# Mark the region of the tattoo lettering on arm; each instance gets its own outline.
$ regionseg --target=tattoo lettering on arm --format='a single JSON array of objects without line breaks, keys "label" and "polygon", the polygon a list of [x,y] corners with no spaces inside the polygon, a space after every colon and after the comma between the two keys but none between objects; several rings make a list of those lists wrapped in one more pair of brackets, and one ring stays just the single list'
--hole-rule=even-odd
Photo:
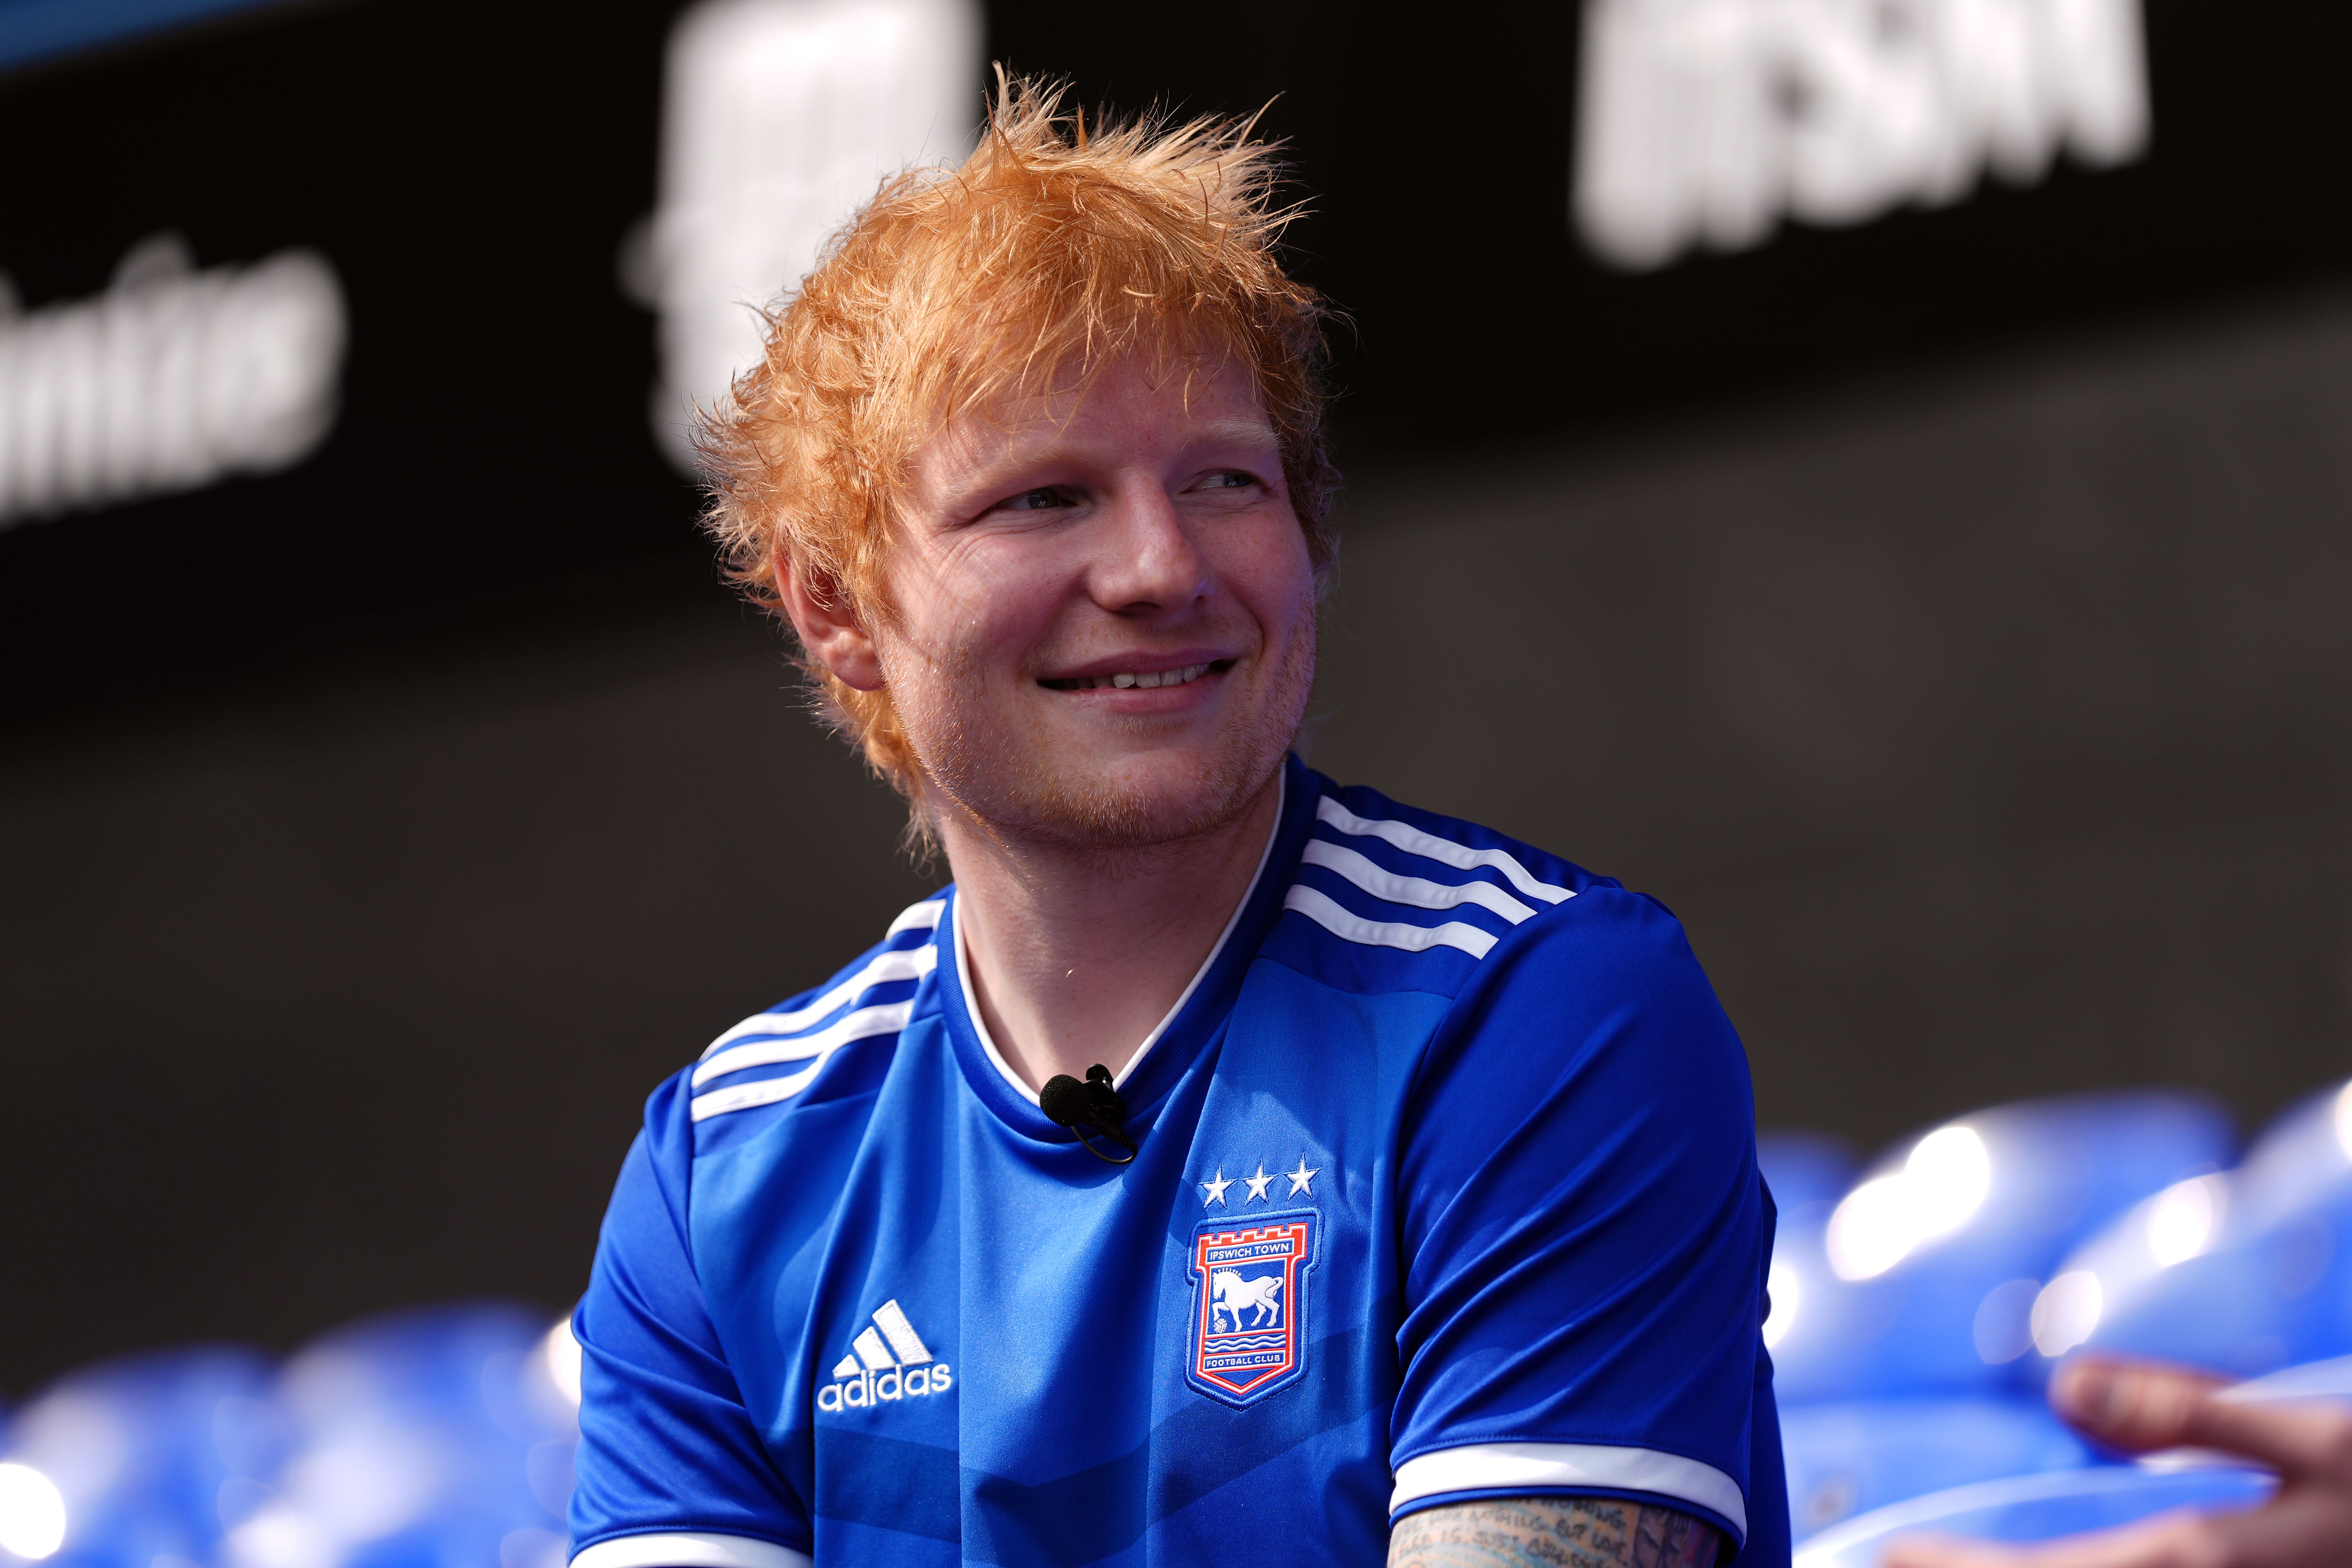
[{"label": "tattoo lettering on arm", "polygon": [[1716,1529],[1678,1511],[1608,1498],[1528,1497],[1455,1504],[1421,1510],[1398,1521],[1392,1531],[1387,1568],[1714,1568],[1721,1543]]}]

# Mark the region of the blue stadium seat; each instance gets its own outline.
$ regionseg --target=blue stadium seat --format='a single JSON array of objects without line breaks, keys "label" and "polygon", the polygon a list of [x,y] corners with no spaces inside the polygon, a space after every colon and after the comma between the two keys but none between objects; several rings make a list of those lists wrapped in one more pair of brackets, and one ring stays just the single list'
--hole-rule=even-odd
[{"label": "blue stadium seat", "polygon": [[1774,1261],[1776,1321],[1787,1296],[1794,1310],[1767,1328],[1784,1402],[1940,1393],[1980,1393],[2038,1386],[2030,1316],[2043,1286],[2073,1247],[2143,1198],[2230,1160],[2235,1141],[2226,1113],[2203,1098],[2164,1091],[2130,1091],[2023,1102],[1976,1112],[1895,1146],[1832,1209],[1801,1208],[1784,1214]]},{"label": "blue stadium seat", "polygon": [[2037,1307],[2037,1362],[2044,1372],[2079,1344],[2199,1364],[2232,1375],[2256,1376],[2285,1366],[2352,1353],[2352,1085],[2314,1096],[2285,1113],[2259,1139],[2239,1170],[2180,1184],[2137,1206],[2064,1261]]},{"label": "blue stadium seat", "polygon": [[1792,1528],[1799,1541],[1863,1512],[1968,1483],[2081,1468],[2097,1462],[2091,1449],[2038,1400],[2021,1396],[1921,1397],[1834,1402],[1796,1406],[1783,1412],[1781,1422]]},{"label": "blue stadium seat", "polygon": [[1844,1373],[1842,1347],[1883,1337],[1892,1321],[1885,1300],[1850,1289],[1831,1268],[1825,1250],[1825,1231],[1834,1203],[1816,1202],[1793,1208],[1783,1206],[1778,1219],[1769,1280],[1770,1311],[1764,1324],[1764,1340],[1774,1363],[1776,1394],[1783,1406],[1811,1399],[1851,1397],[1863,1391]]},{"label": "blue stadium seat", "polygon": [[1888,1543],[1906,1534],[1933,1532],[2012,1542],[2036,1542],[2130,1523],[2176,1508],[2230,1509],[2259,1504],[2275,1486],[2272,1478],[2259,1471],[2216,1468],[2162,1472],[2112,1465],[1981,1483],[1925,1496],[1867,1513],[1811,1538],[1796,1552],[1796,1568],[1875,1568]]},{"label": "blue stadium seat", "polygon": [[[238,1348],[210,1347],[128,1357],[81,1369],[60,1379],[23,1407],[10,1425],[0,1462],[31,1468],[55,1490],[44,1495],[50,1506],[62,1503],[64,1535],[47,1563],[53,1568],[176,1568],[213,1563],[223,1534],[224,1515],[263,1495],[283,1453],[285,1431],[269,1401],[271,1369],[264,1356]],[[11,1475],[19,1516],[9,1522],[22,1529],[26,1478]]]},{"label": "blue stadium seat", "polygon": [[564,1518],[576,1432],[576,1376],[567,1395],[543,1314],[512,1306],[478,1305],[429,1309],[364,1321],[316,1341],[288,1362],[278,1385],[278,1402],[291,1424],[293,1445],[274,1500],[229,1532],[223,1568],[562,1568],[566,1546]]},{"label": "blue stadium seat", "polygon": [[1846,1142],[1825,1134],[1787,1130],[1758,1132],[1757,1163],[1780,1210],[1785,1213],[1818,1203],[1833,1203],[1850,1188],[1859,1163]]}]

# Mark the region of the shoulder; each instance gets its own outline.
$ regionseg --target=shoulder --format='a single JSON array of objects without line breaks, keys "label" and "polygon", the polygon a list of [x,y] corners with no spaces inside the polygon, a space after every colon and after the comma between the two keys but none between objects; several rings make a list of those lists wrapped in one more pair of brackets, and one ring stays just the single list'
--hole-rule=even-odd
[{"label": "shoulder", "polygon": [[1307,833],[1266,955],[1355,991],[1412,989],[1456,994],[1522,931],[1598,895],[1627,897],[1619,883],[1481,825],[1403,805],[1368,787],[1338,785],[1316,773],[1304,775],[1316,795],[1307,816]]},{"label": "shoulder", "polygon": [[[938,961],[936,937],[948,901],[942,894],[912,905],[892,921],[881,941],[818,985],[740,1021],[711,1040],[696,1061],[667,1079],[646,1102],[646,1133],[654,1157],[689,1160],[715,1141],[730,1140],[799,1108],[832,1103],[869,1091],[888,1062],[891,1046],[919,1009]],[[825,1071],[845,1052],[841,1071]]]},{"label": "shoulder", "polygon": [[1474,823],[1406,806],[1366,787],[1340,787],[1314,773],[1312,824],[1265,956],[1314,973],[1328,984],[1360,992],[1413,990],[1442,994],[1449,1003],[1424,1072],[1495,1054],[1528,1072],[1549,1061],[1558,1070],[1655,1088],[1693,1075],[1723,1087],[1727,1109],[1746,1100],[1746,1057],[1675,917],[1659,901],[1540,848]]}]

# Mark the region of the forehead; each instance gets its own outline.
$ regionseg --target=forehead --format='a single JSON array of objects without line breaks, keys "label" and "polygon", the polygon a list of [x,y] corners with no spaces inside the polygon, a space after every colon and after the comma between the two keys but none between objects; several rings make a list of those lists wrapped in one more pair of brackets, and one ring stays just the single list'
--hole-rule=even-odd
[{"label": "forehead", "polygon": [[950,422],[916,450],[914,465],[919,480],[931,481],[1052,456],[1097,462],[1177,458],[1202,447],[1268,449],[1278,442],[1248,367],[1224,357],[1129,355],[1087,370],[1067,370],[1045,390],[1013,392]]}]

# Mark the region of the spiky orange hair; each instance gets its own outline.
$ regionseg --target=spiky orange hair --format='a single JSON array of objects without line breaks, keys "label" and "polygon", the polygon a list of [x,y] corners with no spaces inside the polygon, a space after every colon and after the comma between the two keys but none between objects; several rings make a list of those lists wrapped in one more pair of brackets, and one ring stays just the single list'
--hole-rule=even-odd
[{"label": "spiky orange hair", "polygon": [[[884,557],[918,447],[935,432],[1022,395],[1087,384],[1102,366],[1132,353],[1247,367],[1280,443],[1286,485],[1319,573],[1337,552],[1327,518],[1336,478],[1323,443],[1324,301],[1282,272],[1274,247],[1295,209],[1275,206],[1276,150],[1242,123],[1201,119],[1173,126],[1154,119],[1096,128],[1061,111],[1062,89],[1005,76],[1002,69],[978,148],[959,169],[917,168],[894,176],[827,246],[815,269],[771,312],[763,360],[738,379],[727,402],[703,415],[698,441],[712,492],[705,518],[735,577],[759,602],[779,609],[779,563],[788,560],[824,592],[841,594],[863,617],[887,617]],[[920,810],[920,772],[886,691],[858,692],[803,657],[829,719]]]}]

